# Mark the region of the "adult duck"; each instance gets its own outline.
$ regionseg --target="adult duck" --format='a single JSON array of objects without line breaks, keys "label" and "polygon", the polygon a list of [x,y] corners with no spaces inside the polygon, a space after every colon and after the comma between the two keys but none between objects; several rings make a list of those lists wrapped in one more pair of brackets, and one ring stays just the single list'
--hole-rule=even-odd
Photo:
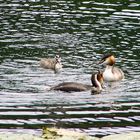
[{"label": "adult duck", "polygon": [[70,82],[64,82],[57,85],[51,88],[51,90],[58,90],[66,92],[77,92],[91,90],[92,95],[94,93],[100,93],[102,90],[103,80],[103,76],[101,72],[99,71],[98,73],[94,74],[92,74],[91,79],[92,85],[82,84],[84,83]]},{"label": "adult duck", "polygon": [[104,56],[103,57],[99,63],[100,64],[105,65],[106,66],[104,71],[103,74],[104,81],[106,81],[110,82],[122,80],[124,77],[124,72],[119,68],[114,66],[116,61],[114,55],[110,54]]}]

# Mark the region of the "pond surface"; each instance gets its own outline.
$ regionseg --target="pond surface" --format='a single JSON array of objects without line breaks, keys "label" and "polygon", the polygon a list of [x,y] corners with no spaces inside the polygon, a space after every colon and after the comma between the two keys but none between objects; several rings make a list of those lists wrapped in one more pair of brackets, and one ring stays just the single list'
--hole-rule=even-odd
[{"label": "pond surface", "polygon": [[[140,2],[135,0],[115,1],[108,0],[78,1],[68,0],[70,1],[44,0],[15,0],[3,0],[0,4],[0,92],[0,131],[13,131],[34,133],[39,132],[43,126],[53,126],[73,129],[86,132],[91,135],[102,136],[110,134],[134,131],[140,131],[140,31]],[[98,70],[97,63],[105,53],[114,53],[117,59],[116,65],[125,71],[125,79],[117,83],[107,84],[106,88],[101,94],[95,95],[91,95],[90,91],[84,92],[80,92],[66,93],[58,91],[47,91],[48,87],[55,85],[64,81],[75,81],[90,84],[90,77],[92,73]],[[61,54],[62,62],[64,66],[63,70],[57,74],[50,70],[45,70],[39,66],[39,59],[45,57],[53,57],[57,54]]]}]

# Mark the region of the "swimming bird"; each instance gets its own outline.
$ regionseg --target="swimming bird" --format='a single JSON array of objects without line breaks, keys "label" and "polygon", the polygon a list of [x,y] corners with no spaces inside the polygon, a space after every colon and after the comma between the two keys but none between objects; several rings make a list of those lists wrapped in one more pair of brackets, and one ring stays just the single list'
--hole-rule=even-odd
[{"label": "swimming bird", "polygon": [[42,58],[40,61],[40,66],[46,69],[51,69],[55,71],[56,72],[58,72],[61,68],[62,70],[63,65],[62,67],[61,61],[61,57],[58,55],[56,55],[55,58]]},{"label": "swimming bird", "polygon": [[124,72],[119,68],[114,66],[114,65],[116,61],[114,55],[110,54],[108,54],[104,56],[103,57],[99,63],[100,64],[107,66],[106,67],[103,73],[103,75],[104,81],[113,82],[114,81],[118,81],[124,78]]},{"label": "swimming bird", "polygon": [[92,74],[91,79],[92,85],[82,84],[84,83],[70,82],[64,82],[57,85],[51,88],[51,90],[58,90],[66,92],[73,92],[71,91],[77,92],[91,90],[91,93],[100,93],[102,89],[103,81],[103,77],[101,72],[99,71],[98,73],[94,74]]}]

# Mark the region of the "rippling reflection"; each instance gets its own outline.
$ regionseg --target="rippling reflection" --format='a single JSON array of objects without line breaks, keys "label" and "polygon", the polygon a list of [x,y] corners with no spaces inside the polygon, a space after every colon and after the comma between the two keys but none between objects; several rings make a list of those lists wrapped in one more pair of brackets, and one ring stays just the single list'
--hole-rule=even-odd
[{"label": "rippling reflection", "polygon": [[[115,133],[119,133],[131,131],[139,131],[140,114],[140,87],[139,74],[140,76],[139,64],[140,54],[139,56],[140,36],[139,30],[140,24],[140,11],[139,9],[140,3],[132,0],[127,2],[111,1],[63,1],[31,0],[28,2],[24,0],[20,1],[14,0],[10,1],[3,1],[0,5],[0,17],[1,21],[0,28],[0,90],[0,123],[1,131],[19,131],[17,132],[25,131],[29,128],[34,129],[37,133],[42,126],[54,126],[74,129],[80,131],[84,131],[92,135],[96,135],[101,136]],[[101,94],[95,95],[91,95],[90,91],[86,92],[72,93],[67,93],[56,91],[47,91],[49,87],[65,81],[76,81],[90,84],[90,79],[91,73],[96,71],[100,68],[97,64],[102,55],[108,53],[114,53],[117,58],[116,65],[122,68],[125,73],[125,79],[117,83],[106,84],[106,88]],[[62,56],[62,61],[64,67],[60,74],[55,74],[53,71],[40,68],[39,63],[40,58],[47,57],[54,57],[56,53]],[[13,130],[6,130],[11,127]],[[22,129],[15,130],[17,127]]]}]

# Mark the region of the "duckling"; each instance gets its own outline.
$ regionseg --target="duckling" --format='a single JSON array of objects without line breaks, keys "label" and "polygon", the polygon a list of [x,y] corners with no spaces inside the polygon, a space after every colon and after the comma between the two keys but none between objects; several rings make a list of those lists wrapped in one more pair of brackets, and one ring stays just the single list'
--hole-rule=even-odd
[{"label": "duckling", "polygon": [[105,81],[106,81],[110,82],[122,80],[124,78],[124,74],[123,71],[119,68],[114,66],[114,65],[116,61],[114,55],[110,54],[106,55],[103,57],[99,63],[99,64],[106,65],[106,67],[103,73],[104,82]]},{"label": "duckling", "polygon": [[91,79],[92,85],[89,85],[81,83],[71,82],[67,82],[61,83],[56,86],[52,87],[51,90],[58,90],[68,92],[73,92],[71,91],[77,92],[91,90],[91,93],[100,93],[102,89],[103,79],[102,73],[99,72],[95,74],[92,74]]},{"label": "duckling", "polygon": [[40,61],[40,66],[46,69],[51,69],[55,71],[56,72],[60,70],[61,68],[62,70],[63,65],[62,67],[61,61],[61,57],[58,55],[56,55],[55,58],[42,58]]}]

